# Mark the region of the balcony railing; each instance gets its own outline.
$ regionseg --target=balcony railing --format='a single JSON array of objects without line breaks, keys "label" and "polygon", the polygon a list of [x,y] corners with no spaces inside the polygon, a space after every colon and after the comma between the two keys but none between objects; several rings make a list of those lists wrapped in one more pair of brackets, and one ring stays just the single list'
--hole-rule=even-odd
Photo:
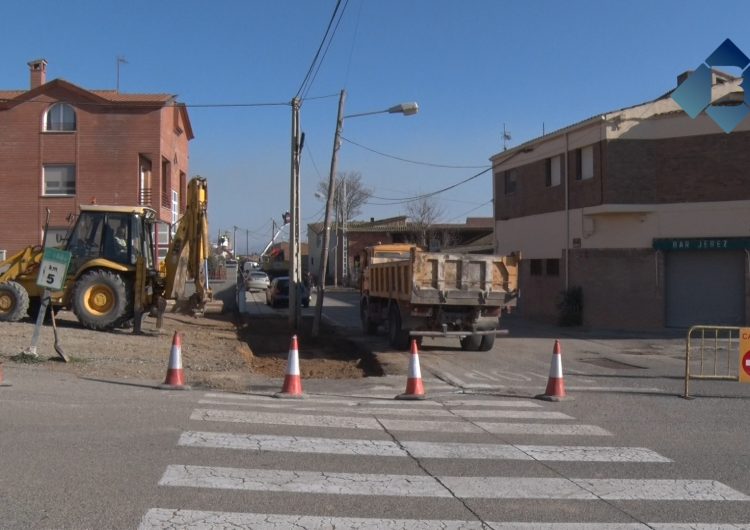
[{"label": "balcony railing", "polygon": [[139,204],[143,206],[152,206],[152,193],[151,189],[141,189],[139,192]]}]

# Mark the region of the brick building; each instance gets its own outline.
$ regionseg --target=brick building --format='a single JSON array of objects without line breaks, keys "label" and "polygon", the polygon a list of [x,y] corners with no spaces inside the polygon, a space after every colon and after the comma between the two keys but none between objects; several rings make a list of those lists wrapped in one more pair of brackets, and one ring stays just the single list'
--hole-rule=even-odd
[{"label": "brick building", "polygon": [[79,204],[152,205],[161,221],[173,222],[184,209],[189,161],[188,144],[193,135],[186,107],[176,101],[175,96],[166,94],[127,94],[111,90],[88,90],[61,79],[46,80],[47,61],[40,59],[29,63],[31,84],[27,90],[0,90],[0,186],[3,190],[3,206],[0,210],[0,249],[12,254],[26,246],[42,244],[46,208],[51,211],[49,245],[60,242]]},{"label": "brick building", "polygon": [[[631,329],[685,327],[695,324],[747,325],[749,316],[750,216],[750,118],[728,135],[705,114],[690,119],[670,96],[671,92],[653,101],[599,115],[491,156],[495,205],[495,245],[497,253],[522,252],[520,313],[533,318],[553,321],[558,316],[557,299],[565,288],[581,287],[584,326]],[[742,101],[741,80],[714,70],[711,101],[718,105],[734,105]]]}]

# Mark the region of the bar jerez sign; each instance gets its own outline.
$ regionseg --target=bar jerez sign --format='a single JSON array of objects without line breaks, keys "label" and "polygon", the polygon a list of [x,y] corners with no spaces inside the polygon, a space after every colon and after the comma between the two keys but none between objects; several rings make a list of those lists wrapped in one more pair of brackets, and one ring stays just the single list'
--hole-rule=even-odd
[{"label": "bar jerez sign", "polygon": [[750,249],[750,238],[675,238],[653,239],[653,248],[657,250],[669,250],[673,251],[688,250],[727,250]]}]

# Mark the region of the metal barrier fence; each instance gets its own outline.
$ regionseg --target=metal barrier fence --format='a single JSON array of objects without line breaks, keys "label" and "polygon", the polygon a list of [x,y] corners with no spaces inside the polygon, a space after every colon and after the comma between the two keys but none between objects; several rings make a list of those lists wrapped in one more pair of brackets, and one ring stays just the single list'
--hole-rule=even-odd
[{"label": "metal barrier fence", "polygon": [[684,398],[689,398],[689,379],[738,381],[740,327],[695,325],[688,329],[686,340],[685,375]]}]

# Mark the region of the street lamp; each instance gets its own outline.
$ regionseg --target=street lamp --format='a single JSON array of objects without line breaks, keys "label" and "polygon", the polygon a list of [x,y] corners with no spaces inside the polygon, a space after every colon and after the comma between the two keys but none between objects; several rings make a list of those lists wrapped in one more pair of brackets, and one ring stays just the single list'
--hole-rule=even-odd
[{"label": "street lamp", "polygon": [[[348,115],[344,116],[344,106],[347,92],[343,89],[340,94],[337,119],[329,177],[323,232],[323,245],[320,259],[318,289],[316,300],[316,308],[313,322],[312,333],[314,337],[318,337],[325,289],[325,277],[327,270],[327,262],[330,239],[331,210],[333,205],[336,183],[335,178],[338,154],[340,147],[340,139],[343,128],[343,122],[345,118],[349,118],[384,113],[398,113],[408,116],[416,114],[420,106],[415,102],[404,103],[382,110]],[[346,262],[342,265],[346,268]]]}]

